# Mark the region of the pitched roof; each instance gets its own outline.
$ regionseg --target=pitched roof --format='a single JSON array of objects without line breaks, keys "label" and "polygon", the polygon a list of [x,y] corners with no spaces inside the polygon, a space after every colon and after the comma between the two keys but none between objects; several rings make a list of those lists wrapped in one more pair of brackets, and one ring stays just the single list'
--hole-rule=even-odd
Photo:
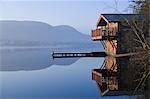
[{"label": "pitched roof", "polygon": [[141,15],[137,14],[100,14],[103,15],[108,21],[109,22],[117,22],[126,20],[137,19],[141,19],[145,18]]},{"label": "pitched roof", "polygon": [[105,23],[112,22],[119,22],[127,20],[137,19],[140,20],[144,19],[144,16],[139,14],[101,14],[101,15],[97,23],[97,26],[103,26],[104,24],[104,20],[105,22]]}]

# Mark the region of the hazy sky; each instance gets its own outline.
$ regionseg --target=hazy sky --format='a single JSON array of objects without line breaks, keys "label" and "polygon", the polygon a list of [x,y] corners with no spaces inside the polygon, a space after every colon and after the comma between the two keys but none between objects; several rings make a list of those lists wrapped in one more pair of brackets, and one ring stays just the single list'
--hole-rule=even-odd
[{"label": "hazy sky", "polygon": [[[95,26],[96,22],[100,15],[100,14],[105,13],[127,13],[131,12],[131,9],[128,8],[129,4],[129,0],[0,0],[0,20],[17,20],[21,21],[25,20],[38,21],[45,22],[49,24],[54,26],[57,25],[68,25],[72,26],[78,30],[79,31],[86,34],[90,34],[91,29],[96,27]],[[116,11],[115,9],[116,8],[120,11]],[[117,1],[117,3],[114,2]]]}]

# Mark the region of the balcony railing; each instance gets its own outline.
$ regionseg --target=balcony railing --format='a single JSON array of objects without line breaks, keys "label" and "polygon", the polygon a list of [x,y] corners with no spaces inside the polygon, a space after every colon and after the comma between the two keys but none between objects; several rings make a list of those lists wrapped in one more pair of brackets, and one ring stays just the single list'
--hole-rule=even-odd
[{"label": "balcony railing", "polygon": [[97,29],[92,30],[92,32],[91,36],[92,40],[103,40],[112,39],[116,39],[116,33],[117,31],[113,29],[109,29],[103,30],[99,28]]}]

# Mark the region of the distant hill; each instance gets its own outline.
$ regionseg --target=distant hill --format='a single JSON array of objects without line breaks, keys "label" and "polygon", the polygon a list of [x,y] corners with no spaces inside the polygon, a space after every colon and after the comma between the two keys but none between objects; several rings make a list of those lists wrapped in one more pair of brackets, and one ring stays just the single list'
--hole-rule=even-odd
[{"label": "distant hill", "polygon": [[15,43],[21,42],[26,44],[26,42],[31,43],[31,42],[37,44],[42,42],[43,44],[47,42],[48,43],[55,43],[59,42],[63,43],[70,42],[91,42],[90,37],[87,35],[81,33],[72,27],[70,26],[64,25],[56,26],[52,26],[48,24],[42,22],[30,21],[0,21],[0,33],[1,37],[0,40],[1,41],[5,44],[12,43],[16,42]]}]

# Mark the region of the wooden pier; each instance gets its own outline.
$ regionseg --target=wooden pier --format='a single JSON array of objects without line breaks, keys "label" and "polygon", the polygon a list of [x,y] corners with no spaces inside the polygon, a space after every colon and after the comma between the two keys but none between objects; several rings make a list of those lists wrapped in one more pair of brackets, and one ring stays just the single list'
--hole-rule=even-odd
[{"label": "wooden pier", "polygon": [[106,55],[106,53],[104,52],[86,52],[88,53],[82,52],[77,52],[79,53],[75,52],[60,52],[62,53],[58,52],[53,52],[52,55],[53,58],[75,58],[88,57],[105,57]]}]

